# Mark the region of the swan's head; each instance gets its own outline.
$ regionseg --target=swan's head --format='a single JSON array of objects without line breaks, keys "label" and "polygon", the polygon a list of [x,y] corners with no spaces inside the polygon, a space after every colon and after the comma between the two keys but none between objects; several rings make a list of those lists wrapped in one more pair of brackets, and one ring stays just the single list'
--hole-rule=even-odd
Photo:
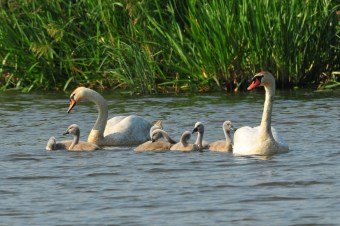
[{"label": "swan's head", "polygon": [[151,141],[151,142],[155,142],[156,141],[162,136],[161,134],[162,130],[158,128],[159,129],[155,129],[150,133]]},{"label": "swan's head", "polygon": [[192,133],[198,132],[199,133],[204,133],[204,126],[201,122],[197,122],[195,125],[193,130]]},{"label": "swan's head", "polygon": [[[153,131],[159,129],[163,129],[162,122],[162,120],[158,120],[150,129],[149,134],[150,132],[150,135],[151,139],[153,135]],[[159,132],[156,140],[160,138],[161,136],[161,135]]]},{"label": "swan's head", "polygon": [[78,125],[76,124],[72,124],[72,126],[71,124],[63,135],[68,134],[76,135],[79,136],[80,134],[80,130]]},{"label": "swan's head", "polygon": [[223,130],[229,132],[230,131],[234,131],[235,130],[231,122],[229,121],[225,121],[223,124]]},{"label": "swan's head", "polygon": [[67,112],[68,113],[76,106],[77,102],[82,101],[80,100],[84,99],[84,98],[86,94],[86,90],[87,92],[88,88],[83,87],[79,87],[75,89],[70,96],[70,104],[68,109]]},{"label": "swan's head", "polygon": [[273,76],[270,72],[264,71],[262,71],[258,73],[251,79],[252,83],[250,85],[247,89],[250,90],[258,86],[268,86],[276,82]]}]

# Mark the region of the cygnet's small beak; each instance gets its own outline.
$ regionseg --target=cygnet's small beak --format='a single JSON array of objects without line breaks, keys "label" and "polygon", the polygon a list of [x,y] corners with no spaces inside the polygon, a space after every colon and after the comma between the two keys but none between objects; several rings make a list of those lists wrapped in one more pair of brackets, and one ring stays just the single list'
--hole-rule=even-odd
[{"label": "cygnet's small beak", "polygon": [[198,128],[197,127],[193,129],[192,134],[196,132],[198,132]]}]

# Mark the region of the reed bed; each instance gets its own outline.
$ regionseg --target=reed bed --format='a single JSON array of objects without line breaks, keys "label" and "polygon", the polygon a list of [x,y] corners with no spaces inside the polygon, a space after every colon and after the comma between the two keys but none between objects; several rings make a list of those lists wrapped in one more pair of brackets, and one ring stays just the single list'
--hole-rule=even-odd
[{"label": "reed bed", "polygon": [[153,0],[147,1],[128,0],[122,1],[98,0],[64,1],[23,0],[19,1],[0,1],[0,86],[2,90],[17,89],[28,91],[33,89],[52,90],[67,90],[80,85],[105,89],[122,88],[135,92],[152,93],[174,91],[200,91],[223,90],[234,91],[244,87],[251,76],[259,70],[269,70],[276,76],[279,88],[287,89],[293,87],[320,87],[328,81],[338,84],[340,65],[340,48],[339,37],[340,5],[330,0],[301,1],[295,0],[280,1],[276,0],[227,1],[223,0],[173,0],[167,1]]}]

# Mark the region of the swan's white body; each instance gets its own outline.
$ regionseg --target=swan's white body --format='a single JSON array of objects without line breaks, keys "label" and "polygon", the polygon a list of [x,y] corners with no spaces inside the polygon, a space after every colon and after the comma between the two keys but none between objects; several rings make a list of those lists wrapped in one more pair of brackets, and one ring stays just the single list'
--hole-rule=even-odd
[{"label": "swan's white body", "polygon": [[[170,150],[171,146],[176,143],[168,134],[168,133],[161,129],[150,128],[151,136],[151,141],[148,141],[136,147],[134,150],[138,152],[147,151],[163,151]],[[166,140],[159,140],[160,137],[162,137]]]},{"label": "swan's white body", "polygon": [[271,125],[271,118],[274,95],[275,95],[275,80],[273,76],[268,72],[260,72],[254,76],[252,84],[248,88],[248,90],[252,89],[257,86],[265,86],[266,94],[263,113],[261,122],[260,126],[254,128],[248,127],[243,127],[237,130],[234,135],[234,140],[233,153],[237,155],[272,155],[274,154],[288,152],[289,148],[282,137],[281,137]]},{"label": "swan's white body", "polygon": [[72,92],[70,99],[70,106],[67,112],[70,112],[75,105],[82,100],[87,100],[95,103],[97,107],[99,114],[95,123],[90,133],[88,138],[88,142],[94,143],[101,146],[128,146],[133,145],[140,144],[150,139],[149,133],[151,125],[148,121],[138,116],[133,115],[127,116],[120,116],[114,117],[108,120],[108,109],[107,104],[105,100],[100,94],[93,90],[88,88],[83,87],[79,87]]},{"label": "swan's white body", "polygon": [[220,140],[213,142],[208,145],[208,149],[209,151],[228,152],[232,152],[233,145],[230,133],[231,130],[234,130],[230,121],[225,121],[223,124],[222,128],[225,136],[225,140]]}]

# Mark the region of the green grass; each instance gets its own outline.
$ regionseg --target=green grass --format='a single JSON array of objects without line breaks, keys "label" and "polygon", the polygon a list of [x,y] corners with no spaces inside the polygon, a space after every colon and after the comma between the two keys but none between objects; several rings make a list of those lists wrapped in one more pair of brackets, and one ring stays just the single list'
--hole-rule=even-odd
[{"label": "green grass", "polygon": [[21,1],[0,1],[0,86],[2,90],[15,89],[29,91],[33,89],[50,90],[68,90],[80,85],[105,89],[124,88],[134,92],[149,93],[179,91],[239,90],[247,86],[247,80],[259,70],[269,70],[276,76],[279,88],[286,89],[293,87],[319,87],[330,81],[338,85],[338,77],[333,76],[340,71],[339,14],[340,6],[329,0],[302,1],[294,0],[285,1],[273,0],[230,1],[220,0],[178,0],[162,1],[158,0],[142,1],[133,0],[127,1],[94,0],[65,1],[21,0]]}]

